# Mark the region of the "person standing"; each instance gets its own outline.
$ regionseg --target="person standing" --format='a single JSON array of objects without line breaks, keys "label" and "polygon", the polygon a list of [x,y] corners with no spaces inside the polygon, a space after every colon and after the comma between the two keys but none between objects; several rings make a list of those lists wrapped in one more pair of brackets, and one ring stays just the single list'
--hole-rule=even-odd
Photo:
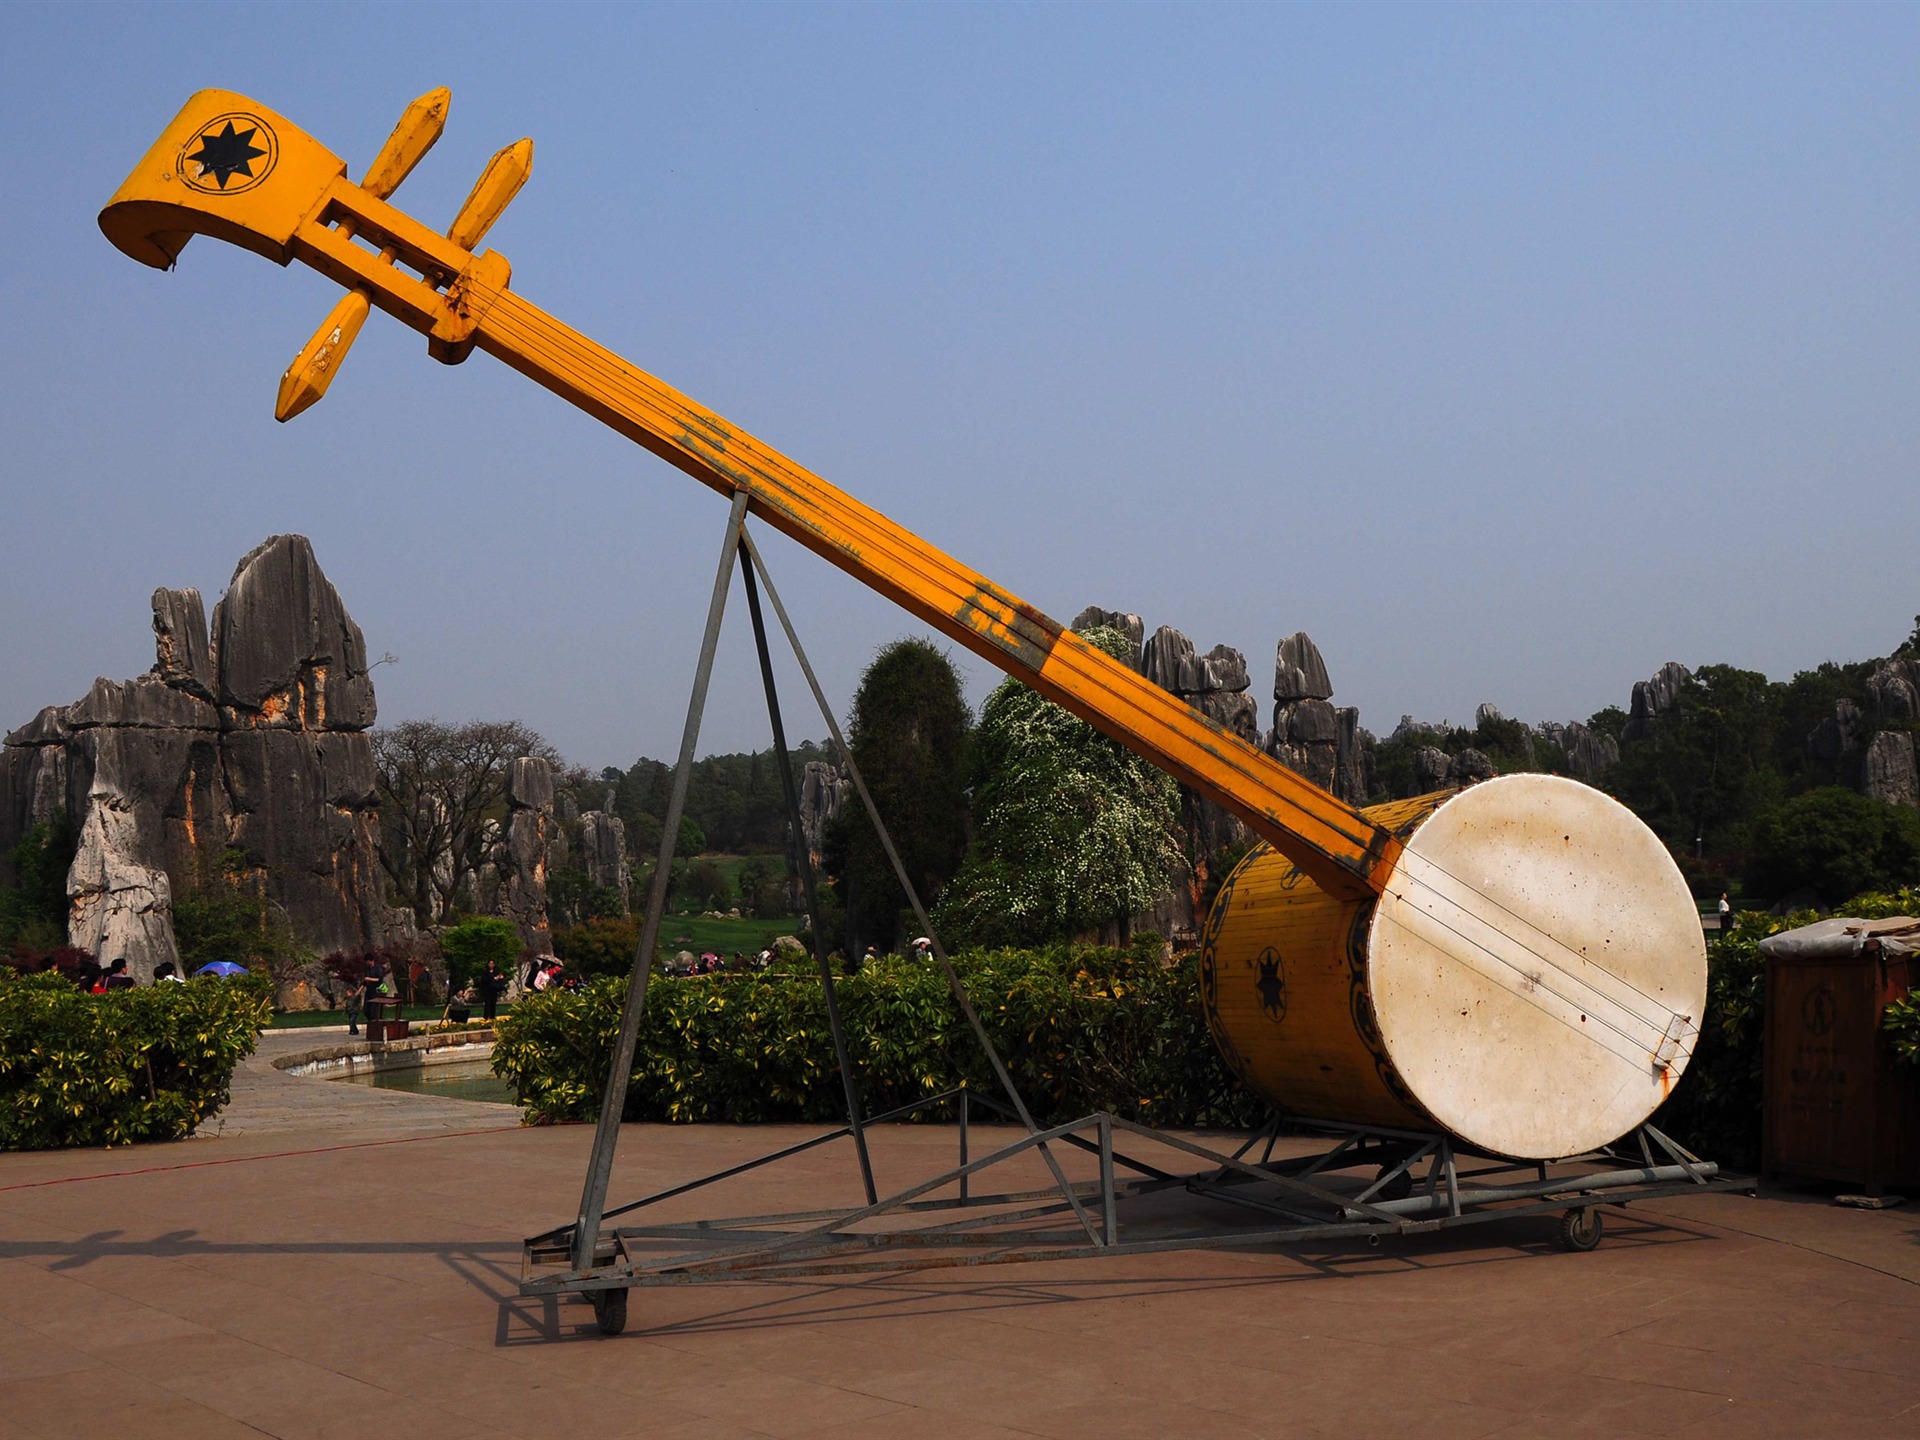
[{"label": "person standing", "polygon": [[495,1021],[498,1002],[506,986],[505,978],[499,972],[497,963],[489,958],[479,982],[479,989],[485,1022],[491,1023]]},{"label": "person standing", "polygon": [[363,1012],[367,1015],[369,1035],[372,1029],[373,1002],[380,998],[388,983],[386,971],[374,954],[368,954],[359,986]]},{"label": "person standing", "polygon": [[1733,912],[1728,893],[1723,892],[1718,905],[1720,936],[1724,939],[1730,934],[1733,923]]}]

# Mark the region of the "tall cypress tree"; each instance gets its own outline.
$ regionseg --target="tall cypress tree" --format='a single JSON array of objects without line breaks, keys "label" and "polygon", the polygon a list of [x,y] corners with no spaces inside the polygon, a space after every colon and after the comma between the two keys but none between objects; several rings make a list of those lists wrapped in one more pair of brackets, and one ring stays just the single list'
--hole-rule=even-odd
[{"label": "tall cypress tree", "polygon": [[[958,672],[946,654],[924,639],[902,639],[882,647],[861,677],[848,727],[848,742],[909,875],[924,902],[931,906],[961,863],[968,841],[968,789],[973,722]],[[845,913],[845,952],[856,960],[870,944],[886,952],[904,940],[901,912],[909,905],[863,806],[855,799],[848,804],[829,838],[825,863]]]}]

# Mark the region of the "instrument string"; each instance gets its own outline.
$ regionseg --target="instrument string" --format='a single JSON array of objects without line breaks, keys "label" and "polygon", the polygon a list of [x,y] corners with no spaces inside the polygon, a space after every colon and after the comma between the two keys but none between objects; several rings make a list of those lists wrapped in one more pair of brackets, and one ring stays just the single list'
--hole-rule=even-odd
[{"label": "instrument string", "polygon": [[[1633,1055],[1625,1055],[1610,1045],[1605,1044],[1594,1029],[1567,1018],[1528,998],[1531,991],[1519,989],[1512,992],[1540,1011],[1622,1059],[1637,1064],[1640,1059],[1655,1052],[1657,1045],[1650,1046],[1627,1030],[1607,1018],[1591,1007],[1581,1005],[1577,1000],[1548,984],[1543,978],[1531,976],[1524,968],[1430,911],[1421,911],[1426,920],[1455,936],[1468,947],[1483,954],[1490,960],[1530,980],[1534,991],[1543,992],[1554,997],[1579,1013],[1588,1016],[1598,1025],[1617,1034],[1633,1048]],[[1390,911],[1387,917],[1401,929],[1416,938],[1420,938],[1414,928],[1396,914]],[[1632,1017],[1658,1031],[1663,1039],[1667,1033],[1665,1027],[1656,1027],[1644,1017],[1627,1010]],[[1441,954],[1460,963],[1465,963],[1464,959],[1445,947],[1436,947]],[[1544,961],[1548,968],[1563,976],[1568,973]],[[1405,895],[1398,895],[1394,897],[1407,903]],[[1526,950],[1524,943],[1516,940],[1514,943]],[[1465,909],[1455,902],[1455,909]],[[1578,978],[1568,975],[1579,984]],[[1609,1000],[1610,1005],[1619,1003]]]}]

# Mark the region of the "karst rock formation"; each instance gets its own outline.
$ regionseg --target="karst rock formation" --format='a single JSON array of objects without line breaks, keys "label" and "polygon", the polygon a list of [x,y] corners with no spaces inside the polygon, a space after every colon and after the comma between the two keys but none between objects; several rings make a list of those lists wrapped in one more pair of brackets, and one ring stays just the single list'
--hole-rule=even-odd
[{"label": "karst rock formation", "polygon": [[69,941],[105,961],[121,957],[142,982],[162,960],[177,960],[171,918],[174,896],[231,876],[282,910],[304,943],[318,952],[365,949],[379,942],[387,926],[377,846],[375,771],[369,736],[376,708],[362,635],[301,535],[273,536],[242,559],[209,624],[197,589],[160,589],[151,598],[157,660],[150,673],[119,683],[102,678],[76,703],[47,709],[7,737],[0,758],[0,856],[10,852],[27,830],[66,809],[79,830],[79,847],[68,876]]}]

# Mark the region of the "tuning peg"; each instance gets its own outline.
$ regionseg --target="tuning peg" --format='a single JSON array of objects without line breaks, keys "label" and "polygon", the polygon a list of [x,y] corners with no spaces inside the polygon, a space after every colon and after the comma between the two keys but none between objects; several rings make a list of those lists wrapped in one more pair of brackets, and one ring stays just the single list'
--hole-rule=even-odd
[{"label": "tuning peg", "polygon": [[447,237],[463,249],[472,251],[530,176],[534,142],[529,138],[522,139],[494,154],[447,231]]},{"label": "tuning peg", "polygon": [[277,421],[285,422],[318,402],[325,394],[339,366],[370,311],[370,300],[363,290],[355,289],[345,294],[310,341],[303,347],[281,379],[274,413]]},{"label": "tuning peg", "polygon": [[361,188],[381,199],[388,198],[439,139],[445,127],[451,96],[450,88],[440,87],[425,94],[410,103],[361,181]]},{"label": "tuning peg", "polygon": [[[318,402],[324,395],[369,313],[371,299],[364,290],[356,289],[345,294],[310,340],[302,347],[280,381],[274,417],[283,423]],[[380,199],[389,198],[439,139],[445,127],[451,96],[450,88],[440,87],[415,99],[407,107],[367,171],[360,187]],[[385,248],[380,260],[392,264],[394,252]],[[349,236],[354,232],[349,221],[341,226]]]}]

